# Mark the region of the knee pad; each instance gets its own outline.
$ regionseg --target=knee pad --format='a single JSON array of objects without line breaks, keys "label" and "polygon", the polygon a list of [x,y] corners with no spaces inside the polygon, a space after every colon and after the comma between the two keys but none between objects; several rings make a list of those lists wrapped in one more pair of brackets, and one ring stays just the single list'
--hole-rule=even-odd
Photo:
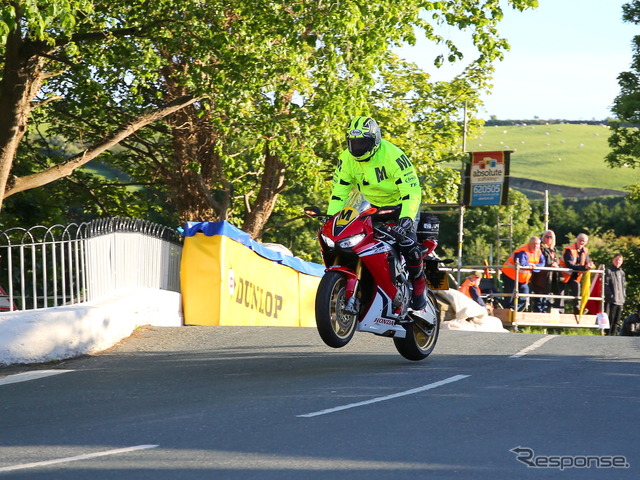
[{"label": "knee pad", "polygon": [[405,257],[407,269],[409,273],[412,278],[416,278],[420,276],[423,272],[422,251],[419,245],[416,244],[410,249],[405,253]]}]

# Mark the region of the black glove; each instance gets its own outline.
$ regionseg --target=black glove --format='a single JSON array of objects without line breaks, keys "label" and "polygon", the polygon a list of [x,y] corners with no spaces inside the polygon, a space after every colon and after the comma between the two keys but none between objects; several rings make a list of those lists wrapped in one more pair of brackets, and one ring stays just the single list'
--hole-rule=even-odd
[{"label": "black glove", "polygon": [[400,235],[405,236],[413,231],[414,226],[414,222],[411,218],[407,217],[403,217],[399,219],[399,220],[397,225],[391,228],[395,233]]}]

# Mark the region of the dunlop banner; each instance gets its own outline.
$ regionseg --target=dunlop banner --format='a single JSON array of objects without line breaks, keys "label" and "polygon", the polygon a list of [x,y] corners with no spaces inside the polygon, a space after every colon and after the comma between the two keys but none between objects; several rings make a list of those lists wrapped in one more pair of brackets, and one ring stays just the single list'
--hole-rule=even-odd
[{"label": "dunlop banner", "polygon": [[245,234],[225,222],[215,222],[211,224],[197,224],[186,229],[181,266],[181,286],[185,324],[201,325],[256,326],[315,326],[314,311],[315,292],[324,269],[320,266],[274,252],[251,240]]}]

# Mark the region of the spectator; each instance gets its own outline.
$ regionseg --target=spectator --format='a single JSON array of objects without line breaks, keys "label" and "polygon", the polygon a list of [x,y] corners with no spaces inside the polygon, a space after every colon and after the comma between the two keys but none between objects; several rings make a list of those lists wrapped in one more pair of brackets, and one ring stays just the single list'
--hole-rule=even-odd
[{"label": "spectator", "polygon": [[[512,253],[504,264],[501,275],[505,293],[511,293],[515,294],[517,288],[518,293],[527,294],[530,292],[529,283],[534,268],[545,266],[545,260],[542,255],[540,246],[541,242],[539,237],[535,236],[530,238],[529,242],[517,249]],[[521,297],[518,303],[517,310],[523,310],[526,303],[526,298]],[[514,298],[512,297],[508,308],[514,308]],[[516,270],[516,260],[520,264],[520,269]]]},{"label": "spectator", "polygon": [[485,302],[481,296],[480,282],[483,275],[481,271],[477,270],[471,273],[462,284],[458,290],[470,298],[483,307],[488,308]]},{"label": "spectator", "polygon": [[[557,295],[559,291],[559,272],[546,270],[533,271],[530,283],[531,291],[536,294],[553,294]],[[555,233],[551,230],[547,230],[542,235],[541,240],[541,253],[545,260],[545,267],[558,267],[558,260],[555,245],[556,240]],[[533,298],[533,312],[548,313],[553,302],[548,298]]]},{"label": "spectator", "polygon": [[576,238],[576,242],[564,248],[562,257],[559,259],[559,263],[562,268],[568,268],[574,270],[573,272],[561,272],[562,278],[560,285],[563,294],[574,296],[573,300],[563,302],[565,313],[572,305],[575,316],[579,313],[579,305],[578,294],[580,290],[580,282],[584,272],[596,268],[590,259],[587,247],[588,239],[588,235],[581,233]]},{"label": "spectator", "polygon": [[626,278],[625,273],[621,267],[624,259],[622,254],[618,253],[612,258],[612,264],[605,269],[604,276],[604,311],[608,316],[610,324],[609,335],[615,335],[617,326],[621,317],[622,308],[626,299]]}]

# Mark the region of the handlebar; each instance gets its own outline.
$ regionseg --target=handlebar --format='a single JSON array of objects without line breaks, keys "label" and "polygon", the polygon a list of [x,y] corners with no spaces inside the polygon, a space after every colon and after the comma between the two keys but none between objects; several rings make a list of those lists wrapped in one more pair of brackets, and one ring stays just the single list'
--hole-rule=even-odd
[{"label": "handlebar", "polygon": [[403,235],[401,235],[396,232],[392,230],[392,228],[387,225],[382,225],[379,227],[374,226],[374,231],[384,238],[389,238],[395,243],[400,243],[400,241],[406,238],[410,238]]}]

